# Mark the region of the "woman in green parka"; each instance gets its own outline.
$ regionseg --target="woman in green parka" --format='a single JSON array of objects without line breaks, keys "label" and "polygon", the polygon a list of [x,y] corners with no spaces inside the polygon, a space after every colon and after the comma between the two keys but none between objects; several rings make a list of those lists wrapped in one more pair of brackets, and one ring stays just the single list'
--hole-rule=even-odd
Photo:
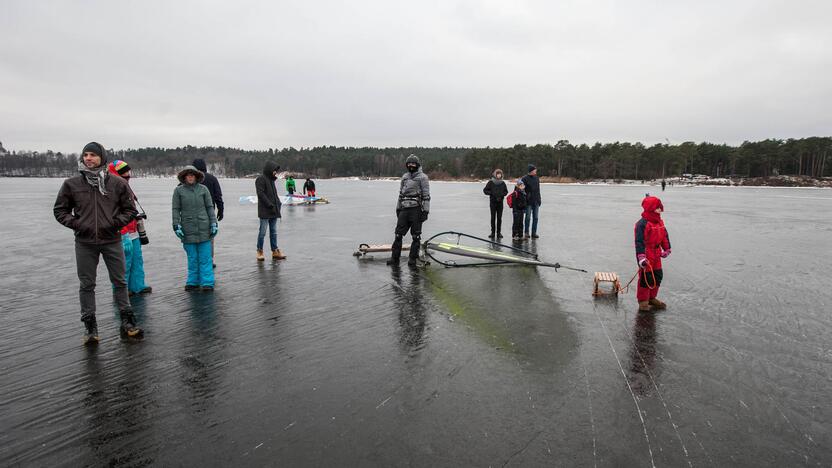
[{"label": "woman in green parka", "polygon": [[211,240],[218,233],[218,225],[213,206],[213,202],[208,188],[201,184],[204,179],[204,174],[193,166],[188,165],[177,176],[180,184],[174,191],[172,201],[172,218],[174,233],[182,242],[187,255],[188,273],[185,287],[186,291],[201,289],[205,291],[213,291],[215,282],[212,265]]}]

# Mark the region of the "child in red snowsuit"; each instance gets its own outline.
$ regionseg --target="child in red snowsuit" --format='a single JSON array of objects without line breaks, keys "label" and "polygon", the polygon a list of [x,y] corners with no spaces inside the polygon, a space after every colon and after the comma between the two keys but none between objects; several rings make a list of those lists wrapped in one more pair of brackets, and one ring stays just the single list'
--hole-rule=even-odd
[{"label": "child in red snowsuit", "polygon": [[666,309],[666,304],[656,298],[663,277],[662,260],[671,254],[671,248],[668,234],[661,216],[663,205],[659,198],[648,195],[642,202],[643,211],[642,218],[635,224],[635,248],[637,261],[640,268],[637,296],[640,311],[649,311],[653,309]]}]

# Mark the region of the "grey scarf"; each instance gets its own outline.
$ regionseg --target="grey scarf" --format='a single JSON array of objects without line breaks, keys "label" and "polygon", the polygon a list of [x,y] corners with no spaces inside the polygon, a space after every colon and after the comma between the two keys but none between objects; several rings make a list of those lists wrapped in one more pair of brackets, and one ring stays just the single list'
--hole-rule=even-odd
[{"label": "grey scarf", "polygon": [[80,160],[78,166],[79,171],[85,178],[88,184],[99,190],[102,195],[107,195],[105,184],[105,180],[108,174],[108,172],[105,164],[98,168],[92,169],[87,168],[82,160]]}]

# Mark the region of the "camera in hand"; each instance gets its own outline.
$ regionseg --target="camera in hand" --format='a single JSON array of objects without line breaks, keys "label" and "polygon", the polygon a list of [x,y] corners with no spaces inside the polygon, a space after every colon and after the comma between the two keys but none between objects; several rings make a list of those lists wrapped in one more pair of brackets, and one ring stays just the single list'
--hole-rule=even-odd
[{"label": "camera in hand", "polygon": [[149,239],[146,232],[143,219],[147,219],[145,215],[144,218],[137,220],[137,231],[139,236],[140,244],[145,245],[149,244]]}]

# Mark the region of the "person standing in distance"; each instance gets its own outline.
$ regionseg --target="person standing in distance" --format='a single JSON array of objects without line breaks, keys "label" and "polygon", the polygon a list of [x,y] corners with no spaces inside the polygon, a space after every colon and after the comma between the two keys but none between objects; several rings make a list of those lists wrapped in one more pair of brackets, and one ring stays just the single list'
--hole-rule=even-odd
[{"label": "person standing in distance", "polygon": [[489,238],[494,239],[496,234],[496,239],[500,239],[504,236],[501,233],[501,226],[503,207],[503,199],[509,193],[505,182],[503,179],[503,171],[497,167],[493,173],[492,179],[486,185],[482,192],[490,198],[491,228]]},{"label": "person standing in distance", "polygon": [[305,182],[303,186],[303,193],[308,197],[316,197],[316,187],[314,181],[310,178],[306,178]]},{"label": "person standing in distance", "polygon": [[[224,204],[222,196],[222,190],[217,178],[214,175],[207,172],[207,165],[203,159],[198,158],[193,160],[192,164],[195,168],[203,173],[205,179],[200,183],[206,186],[209,190],[213,203],[218,223],[223,220],[224,214]],[[216,268],[215,258],[215,238],[211,237],[211,244],[212,268]]]},{"label": "person standing in distance", "polygon": [[282,217],[280,212],[281,204],[277,189],[277,176],[280,166],[271,161],[267,161],[264,166],[263,172],[255,181],[258,204],[259,229],[257,241],[257,252],[256,257],[257,261],[264,261],[263,246],[267,226],[270,232],[270,244],[273,260],[282,260],[287,258],[278,247],[277,238],[277,220]]},{"label": "person standing in distance", "polygon": [[388,261],[387,265],[398,265],[400,261],[403,237],[409,230],[412,237],[408,265],[415,267],[419,254],[422,224],[427,220],[430,208],[430,196],[429,179],[421,170],[419,158],[412,153],[406,160],[407,172],[401,177],[400,189],[396,208],[397,222],[391,257]]},{"label": "person standing in distance", "polygon": [[95,289],[97,268],[100,256],[104,259],[113,288],[114,300],[118,308],[121,321],[120,334],[123,338],[141,338],[142,330],[138,327],[129,301],[127,284],[125,279],[126,269],[120,230],[138,216],[127,182],[122,179],[108,174],[106,152],[103,146],[96,142],[90,142],[83,149],[79,162],[79,175],[66,179],[60,188],[53,210],[56,220],[74,231],[77,274],[80,282],[79,295],[82,321],[86,329],[83,341],[87,344],[96,344],[99,340],[96,317]]},{"label": "person standing in distance", "polygon": [[[524,224],[524,238],[538,238],[537,230],[538,226],[539,207],[542,203],[539,179],[537,175],[537,167],[533,164],[528,164],[528,174],[522,178],[525,186],[525,192],[527,196],[528,203],[526,210]],[[530,223],[531,225],[531,237],[530,234]]]}]

